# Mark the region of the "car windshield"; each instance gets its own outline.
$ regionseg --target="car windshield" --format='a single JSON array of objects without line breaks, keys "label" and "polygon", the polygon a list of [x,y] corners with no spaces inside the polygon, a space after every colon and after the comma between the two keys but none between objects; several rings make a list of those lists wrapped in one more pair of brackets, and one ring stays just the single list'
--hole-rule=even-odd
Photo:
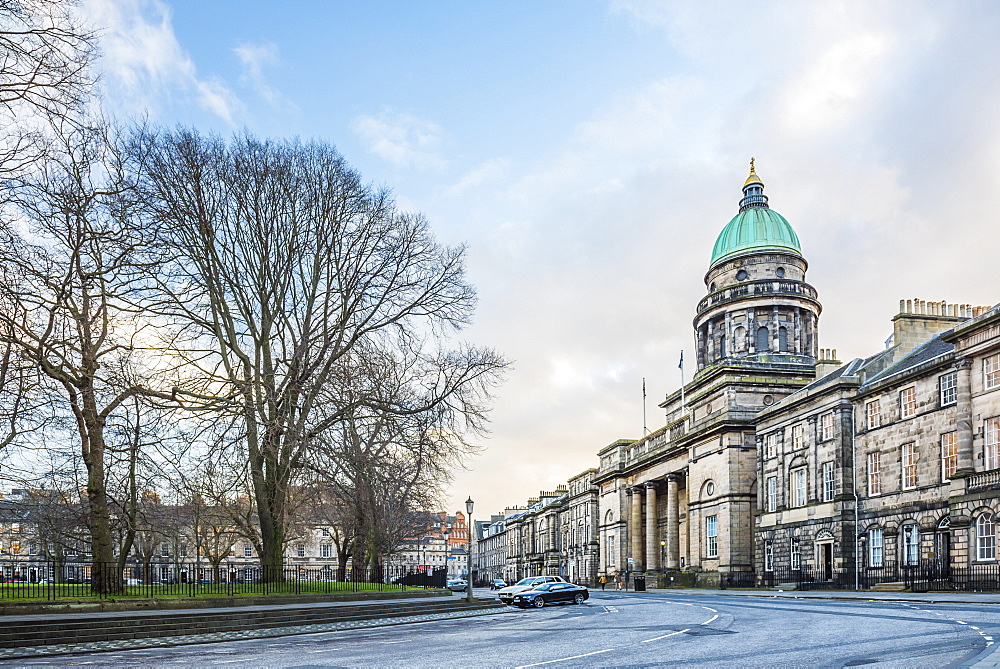
[{"label": "car windshield", "polygon": [[536,579],[530,578],[525,578],[518,582],[517,585],[531,585],[535,580]]},{"label": "car windshield", "polygon": [[553,584],[543,584],[539,585],[534,588],[535,590],[544,591],[549,591],[552,587]]}]

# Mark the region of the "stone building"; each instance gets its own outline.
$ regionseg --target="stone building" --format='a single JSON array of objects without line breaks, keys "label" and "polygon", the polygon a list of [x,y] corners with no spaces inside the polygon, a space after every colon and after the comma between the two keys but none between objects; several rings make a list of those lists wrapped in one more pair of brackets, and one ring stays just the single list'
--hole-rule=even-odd
[{"label": "stone building", "polygon": [[[808,265],[792,226],[770,206],[752,162],[737,213],[718,235],[704,280],[707,295],[695,306],[693,379],[664,400],[665,425],[640,439],[619,439],[598,451],[598,469],[571,479],[568,496],[531,500],[528,509],[507,519],[508,565],[516,575],[579,574],[580,516],[569,513],[576,480],[588,480],[584,498],[597,497],[593,521],[598,573],[689,571],[699,584],[777,582],[803,579],[862,585],[899,578],[905,568],[919,568],[925,579],[953,578],[963,569],[991,567],[1000,587],[1000,567],[996,560],[1000,483],[1000,309],[904,299],[884,349],[868,358],[842,363],[832,349],[819,349],[819,294],[806,280]],[[552,564],[551,541],[562,542],[558,564]],[[553,535],[552,519],[561,524]]]},{"label": "stone building", "polygon": [[906,300],[893,320],[894,331],[886,349],[867,359],[851,361],[761,413],[758,422],[758,450],[761,481],[757,530],[757,565],[761,575],[801,579],[804,571],[811,580],[841,580],[845,586],[903,579],[907,568],[923,567],[925,574],[940,578],[978,564],[995,564],[995,523],[1000,476],[1000,444],[1000,313],[1000,309]]},{"label": "stone building", "polygon": [[561,574],[559,532],[560,511],[565,501],[567,490],[565,486],[561,485],[554,491],[542,491],[537,498],[528,499],[527,508],[505,515],[507,546],[507,581],[518,580],[528,576]]},{"label": "stone building", "polygon": [[488,583],[497,579],[505,579],[507,564],[507,541],[504,515],[492,515],[490,521],[475,521],[476,539],[474,546],[473,564],[478,583]]},{"label": "stone building", "polygon": [[761,180],[753,169],[744,184],[738,212],[718,236],[704,281],[708,293],[697,305],[694,321],[696,371],[691,382],[668,397],[661,407],[666,411],[666,425],[637,441],[619,440],[599,452],[600,464],[595,481],[600,488],[601,572],[687,570],[716,574],[753,571],[753,519],[757,507],[755,421],[758,412],[811,383],[815,374],[820,306],[816,290],[806,282],[807,265],[794,230],[782,216],[770,208]]},{"label": "stone building", "polygon": [[581,584],[592,585],[596,583],[599,561],[599,546],[598,535],[596,530],[599,510],[597,488],[594,481],[597,469],[589,469],[568,480],[567,491],[559,516],[559,533],[561,537],[559,562],[561,575],[569,581]]}]

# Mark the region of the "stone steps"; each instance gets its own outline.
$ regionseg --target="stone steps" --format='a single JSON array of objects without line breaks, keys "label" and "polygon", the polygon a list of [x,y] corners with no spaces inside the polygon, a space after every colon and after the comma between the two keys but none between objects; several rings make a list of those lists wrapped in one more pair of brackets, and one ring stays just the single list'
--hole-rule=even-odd
[{"label": "stone steps", "polygon": [[869,590],[875,592],[907,592],[907,586],[902,582],[889,582],[887,583],[881,583],[873,585]]}]

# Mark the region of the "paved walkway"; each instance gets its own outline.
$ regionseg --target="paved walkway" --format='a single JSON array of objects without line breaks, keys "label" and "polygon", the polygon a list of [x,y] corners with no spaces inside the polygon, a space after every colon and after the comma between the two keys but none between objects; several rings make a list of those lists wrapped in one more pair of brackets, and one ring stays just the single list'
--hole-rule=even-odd
[{"label": "paved walkway", "polygon": [[101,618],[158,617],[170,618],[179,615],[266,611],[274,611],[291,609],[365,607],[377,607],[396,604],[404,604],[456,602],[462,599],[453,595],[439,595],[404,598],[366,599],[279,604],[217,607],[212,608],[138,609],[123,611],[73,613],[61,611],[53,613],[0,615],[0,626],[9,620],[56,621]]},{"label": "paved walkway", "polygon": [[676,594],[691,595],[713,595],[717,596],[783,598],[821,599],[918,602],[927,603],[961,603],[984,604],[1000,604],[1000,593],[952,592],[938,592],[922,593],[824,590],[810,591],[796,591],[733,589],[722,590],[704,589],[667,589],[649,588],[647,592],[664,595]]},{"label": "paved walkway", "polygon": [[[505,612],[507,607],[434,613],[308,625],[186,635],[66,644],[56,644],[16,648],[0,648],[0,661],[44,656],[125,650],[285,636],[377,627],[446,619],[490,615]],[[141,615],[167,615],[181,613],[200,613],[212,611],[275,610],[290,608],[365,606],[381,606],[391,603],[413,603],[414,599],[383,599],[366,602],[329,602],[213,609],[179,609],[168,611],[132,611],[104,613],[101,617],[126,617]],[[38,614],[38,620],[51,619],[88,618],[93,614]],[[453,596],[419,598],[419,602],[456,601]],[[10,616],[0,616],[0,625],[4,620]],[[18,617],[22,622],[25,617]]]}]

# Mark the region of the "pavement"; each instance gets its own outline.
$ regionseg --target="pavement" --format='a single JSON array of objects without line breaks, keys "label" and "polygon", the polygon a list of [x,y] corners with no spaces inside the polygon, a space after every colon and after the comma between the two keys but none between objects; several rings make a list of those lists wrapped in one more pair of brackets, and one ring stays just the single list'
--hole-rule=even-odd
[{"label": "pavement", "polygon": [[743,589],[711,590],[712,589],[648,588],[647,592],[654,594],[703,595],[742,597],[848,600],[930,603],[969,604],[1000,604],[1000,593],[952,592],[935,592],[925,593],[819,590],[815,591]]},{"label": "pavement", "polygon": [[[307,625],[279,626],[269,628],[195,634],[56,644],[10,648],[0,648],[0,660],[148,648],[161,648],[194,644],[201,644],[330,632],[489,615],[504,612],[503,608],[473,610],[441,611],[430,613],[416,613],[406,616],[382,617]],[[454,603],[459,599],[452,595],[421,597],[418,601],[410,598],[281,604],[213,608],[123,611],[96,614],[102,619],[119,619],[161,617],[167,619],[176,615],[194,613],[199,615],[222,612],[237,615],[244,612],[265,611],[370,607],[374,609],[394,604],[431,603]],[[31,620],[55,622],[93,618],[95,613],[63,613],[51,614],[31,614]],[[11,621],[23,622],[28,616],[0,616],[0,626]]]}]

